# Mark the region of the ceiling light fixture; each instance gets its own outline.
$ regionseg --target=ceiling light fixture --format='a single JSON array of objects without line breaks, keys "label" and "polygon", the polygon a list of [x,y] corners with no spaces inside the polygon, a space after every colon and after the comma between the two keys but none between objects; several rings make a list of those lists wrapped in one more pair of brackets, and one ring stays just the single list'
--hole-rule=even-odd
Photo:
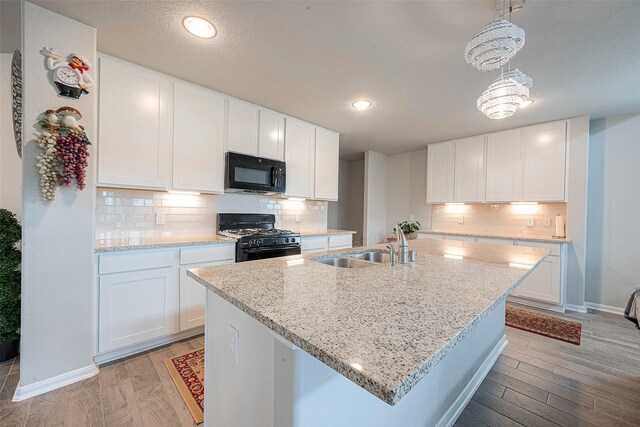
[{"label": "ceiling light fixture", "polygon": [[520,107],[521,108],[526,108],[534,104],[534,100],[530,98],[524,102]]},{"label": "ceiling light fixture", "polygon": [[504,65],[524,46],[525,40],[525,33],[523,29],[504,19],[500,19],[485,26],[467,45],[465,51],[465,58],[468,63],[483,72],[497,69]]},{"label": "ceiling light fixture", "polygon": [[203,38],[212,38],[216,35],[217,31],[213,24],[205,19],[199,17],[192,16],[184,18],[183,23],[184,27],[192,34],[198,37]]},{"label": "ceiling light fixture", "polygon": [[495,80],[483,93],[477,100],[477,108],[491,119],[503,119],[511,116],[520,108],[529,101],[529,90],[533,83],[533,79],[517,69],[501,73],[501,77]]},{"label": "ceiling light fixture", "polygon": [[372,102],[368,100],[358,100],[352,103],[352,107],[359,110],[362,110],[370,108],[372,106]]}]

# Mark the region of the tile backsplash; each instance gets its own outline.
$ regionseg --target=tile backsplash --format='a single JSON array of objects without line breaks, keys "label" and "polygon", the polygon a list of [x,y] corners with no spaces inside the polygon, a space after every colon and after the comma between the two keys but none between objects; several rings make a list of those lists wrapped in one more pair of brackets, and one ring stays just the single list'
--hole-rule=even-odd
[{"label": "tile backsplash", "polygon": [[[526,236],[542,236],[546,237],[555,235],[555,217],[558,213],[566,220],[566,203],[514,204],[494,204],[434,205],[432,209],[432,230],[468,232],[489,232],[503,234]],[[534,223],[532,227],[527,226],[527,218],[533,219]],[[545,227],[544,223],[545,219],[550,219],[550,225]],[[459,217],[463,217],[463,224],[458,223]]]},{"label": "tile backsplash", "polygon": [[[327,202],[311,201],[295,201],[279,198],[271,198],[263,196],[238,194],[210,195],[198,195],[122,189],[98,188],[96,203],[96,239],[130,237],[148,237],[193,235],[215,233],[217,229],[216,213],[270,213],[276,215],[276,227],[294,230],[318,230],[327,228]],[[156,217],[158,213],[165,215],[165,225],[156,225]],[[295,221],[298,214],[300,222]]]}]

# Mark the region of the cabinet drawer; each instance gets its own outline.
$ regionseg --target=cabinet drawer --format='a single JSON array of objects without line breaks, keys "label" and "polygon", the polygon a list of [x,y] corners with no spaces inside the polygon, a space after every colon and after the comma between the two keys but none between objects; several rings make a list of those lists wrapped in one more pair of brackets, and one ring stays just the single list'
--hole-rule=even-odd
[{"label": "cabinet drawer", "polygon": [[329,248],[350,247],[352,246],[352,236],[353,235],[350,234],[346,235],[339,235],[329,236]]},{"label": "cabinet drawer", "polygon": [[180,249],[180,264],[188,264],[210,262],[230,260],[235,260],[235,244],[217,244],[212,246],[183,248]]},{"label": "cabinet drawer", "polygon": [[131,271],[151,269],[156,268],[173,267],[176,261],[176,250],[148,250],[128,252],[117,254],[100,255],[98,259],[98,274],[106,274]]},{"label": "cabinet drawer", "polygon": [[301,251],[320,251],[328,249],[328,241],[327,237],[303,237],[301,240]]},{"label": "cabinet drawer", "polygon": [[522,246],[539,247],[546,248],[550,250],[550,256],[561,256],[561,244],[557,244],[541,242],[523,241],[517,241],[516,239],[515,244],[518,246]]}]

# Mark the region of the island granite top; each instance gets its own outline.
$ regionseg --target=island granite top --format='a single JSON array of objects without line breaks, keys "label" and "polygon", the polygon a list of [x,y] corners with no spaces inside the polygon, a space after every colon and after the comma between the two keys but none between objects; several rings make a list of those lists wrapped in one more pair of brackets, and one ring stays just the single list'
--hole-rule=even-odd
[{"label": "island granite top", "polygon": [[548,253],[546,248],[521,247],[429,239],[409,241],[409,248],[417,252],[417,262],[392,266],[388,264],[356,269],[338,268],[316,262],[312,259],[335,256],[339,253],[355,253],[370,250],[385,250],[383,245],[347,250],[330,251],[323,254],[299,255],[189,270],[188,275],[289,341],[390,405],[394,405],[438,363],[460,341],[528,275],[531,270],[521,269],[522,265],[537,266]]}]

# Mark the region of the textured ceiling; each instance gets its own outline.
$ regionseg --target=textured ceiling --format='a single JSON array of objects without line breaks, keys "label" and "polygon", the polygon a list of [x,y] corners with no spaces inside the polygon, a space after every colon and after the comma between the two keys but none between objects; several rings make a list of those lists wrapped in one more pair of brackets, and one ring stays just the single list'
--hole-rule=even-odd
[{"label": "textured ceiling", "polygon": [[[511,64],[535,78],[531,94],[537,103],[508,119],[493,122],[476,109],[475,100],[496,76],[498,72],[481,73],[464,62],[463,54],[466,43],[493,18],[492,0],[408,2],[327,1],[245,2],[136,1],[48,1],[33,2],[97,28],[99,50],[273,109],[298,118],[341,132],[341,157],[354,159],[367,149],[389,154],[420,149],[428,143],[584,114],[599,117],[621,113],[640,111],[640,1],[527,1],[524,9],[514,14],[513,21],[527,31],[526,45]],[[189,14],[208,18],[220,32],[214,39],[203,40],[195,38],[182,29],[181,19]],[[356,112],[349,104],[357,98],[372,99],[374,108]]]}]

